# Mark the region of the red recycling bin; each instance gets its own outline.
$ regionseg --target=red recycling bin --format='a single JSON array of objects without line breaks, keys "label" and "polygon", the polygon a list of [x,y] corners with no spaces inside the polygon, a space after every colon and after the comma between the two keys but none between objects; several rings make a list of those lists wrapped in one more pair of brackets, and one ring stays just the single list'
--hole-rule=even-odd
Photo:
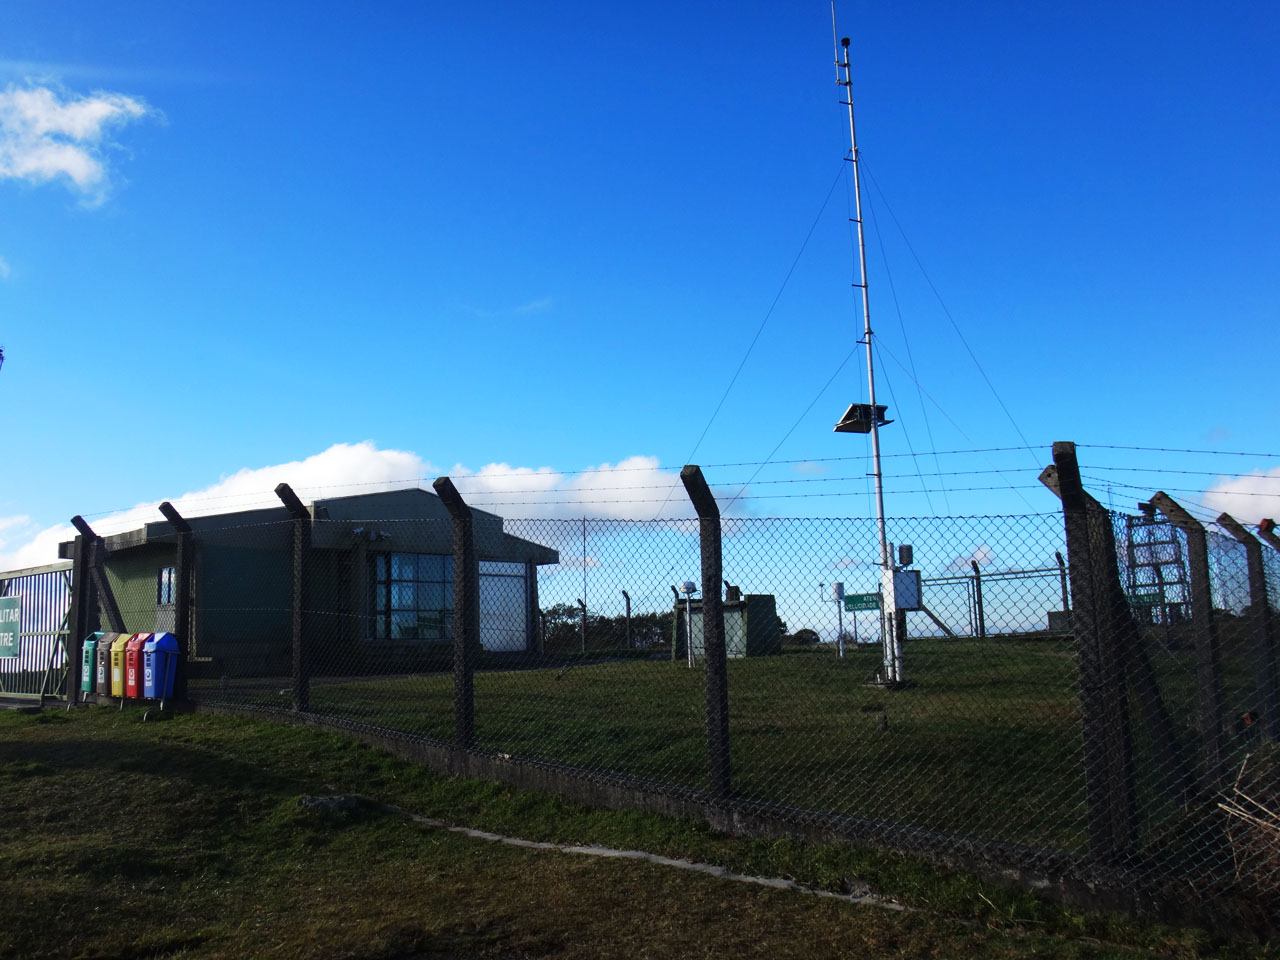
[{"label": "red recycling bin", "polygon": [[143,645],[151,638],[151,633],[136,633],[128,640],[125,647],[125,698],[140,698],[142,694],[143,672]]}]

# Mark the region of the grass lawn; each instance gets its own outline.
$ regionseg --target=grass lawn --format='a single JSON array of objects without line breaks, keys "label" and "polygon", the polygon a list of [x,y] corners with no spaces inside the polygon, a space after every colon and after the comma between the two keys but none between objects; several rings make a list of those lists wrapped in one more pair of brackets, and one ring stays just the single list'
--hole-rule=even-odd
[{"label": "grass lawn", "polygon": [[[763,957],[1275,957],[1260,945],[1212,945],[1205,935],[1060,909],[1024,894],[933,869],[910,859],[863,852],[843,845],[725,839],[687,821],[579,808],[554,798],[436,776],[337,735],[228,717],[192,715],[143,724],[141,709],[0,714],[0,889],[5,909],[0,929],[0,957],[291,957],[432,958]],[[921,910],[905,914],[758,888],[643,863],[590,858],[490,844],[379,812],[324,816],[303,811],[300,795],[354,792],[434,817],[530,839],[609,845],[719,863],[741,872],[790,878],[837,890],[856,878]]]},{"label": "grass lawn", "polygon": [[[1084,845],[1084,801],[1079,713],[1071,645],[1055,640],[960,642],[920,640],[907,645],[906,663],[916,687],[894,693],[866,684],[880,662],[879,647],[852,648],[842,660],[829,650],[789,650],[781,656],[729,661],[731,756],[734,790],[742,798],[910,824],[982,838],[1078,852]],[[703,670],[668,661],[625,660],[547,668],[480,671],[475,678],[476,725],[480,747],[517,756],[701,789],[706,787]],[[312,711],[443,740],[452,739],[452,676],[442,674],[340,681],[317,680],[312,691]],[[278,693],[239,691],[232,687],[231,700],[285,703]]]}]

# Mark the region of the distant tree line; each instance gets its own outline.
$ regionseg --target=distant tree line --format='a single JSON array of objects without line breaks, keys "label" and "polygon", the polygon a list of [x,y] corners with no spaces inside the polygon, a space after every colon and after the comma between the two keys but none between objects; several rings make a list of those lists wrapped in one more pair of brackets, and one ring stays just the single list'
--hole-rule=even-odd
[{"label": "distant tree line", "polygon": [[[582,649],[582,610],[577,604],[559,603],[543,610],[543,648],[546,653],[565,653]],[[626,615],[605,616],[587,611],[585,629],[585,649],[590,650],[628,650]],[[631,618],[631,649],[650,649],[669,648],[672,632],[673,611],[633,614]]]},{"label": "distant tree line", "polygon": [[[630,629],[630,647],[627,638],[627,619],[625,615],[606,616],[587,610],[585,627],[585,650],[591,651],[623,650],[627,649],[646,650],[670,649],[673,632],[674,610],[632,614]],[[542,610],[543,648],[546,653],[568,653],[583,649],[583,620],[581,608],[577,604],[559,603]],[[789,635],[786,622],[778,618],[778,629],[784,643],[806,646],[817,645],[820,640],[818,633],[805,627]],[[680,626],[683,637],[683,622]]]}]

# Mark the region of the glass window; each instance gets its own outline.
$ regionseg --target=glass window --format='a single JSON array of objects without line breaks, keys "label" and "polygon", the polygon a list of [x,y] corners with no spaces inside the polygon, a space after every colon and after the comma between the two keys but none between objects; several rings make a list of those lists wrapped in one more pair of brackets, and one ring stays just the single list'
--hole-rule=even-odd
[{"label": "glass window", "polygon": [[452,557],[443,555],[395,553],[375,555],[370,561],[373,575],[371,603],[372,622],[369,634],[372,638],[399,641],[447,641],[451,639],[453,591],[452,578]]},{"label": "glass window", "polygon": [[176,570],[175,566],[166,566],[160,568],[158,576],[157,591],[157,605],[172,605],[174,601],[174,585]]},{"label": "glass window", "polygon": [[415,593],[415,583],[406,583],[392,582],[391,587],[391,610],[417,610],[417,605]]},{"label": "glass window", "polygon": [[481,575],[525,577],[525,565],[519,562],[499,561],[480,561],[479,568]]}]

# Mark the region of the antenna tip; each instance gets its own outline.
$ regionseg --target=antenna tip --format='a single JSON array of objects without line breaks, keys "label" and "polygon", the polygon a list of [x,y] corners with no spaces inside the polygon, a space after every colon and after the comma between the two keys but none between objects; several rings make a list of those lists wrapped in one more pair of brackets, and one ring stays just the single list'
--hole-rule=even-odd
[{"label": "antenna tip", "polygon": [[841,43],[842,47],[847,48],[850,46],[850,39],[847,37],[841,39]]}]

